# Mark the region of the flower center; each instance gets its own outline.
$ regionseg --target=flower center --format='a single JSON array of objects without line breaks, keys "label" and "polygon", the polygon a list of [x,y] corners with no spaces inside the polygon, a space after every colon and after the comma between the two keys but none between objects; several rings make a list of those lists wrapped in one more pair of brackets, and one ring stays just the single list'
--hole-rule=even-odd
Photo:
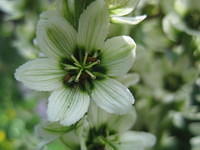
[{"label": "flower center", "polygon": [[91,128],[88,135],[86,142],[86,144],[88,148],[88,150],[105,150],[106,145],[110,147],[112,149],[114,149],[112,143],[113,140],[108,141],[107,137],[114,135],[115,135],[115,131],[110,131],[107,127],[106,125],[103,125],[97,129],[95,128]]},{"label": "flower center", "polygon": [[[79,62],[74,55],[71,55],[71,59],[73,60],[73,64],[62,64],[64,65],[64,69],[69,72],[69,79],[66,80],[69,82],[79,82],[79,81],[88,77],[93,78],[91,79],[96,79],[95,73],[94,75],[91,70],[93,66],[94,66],[100,63],[100,60],[94,57],[88,57],[88,53],[85,53],[85,54],[84,58],[82,62]],[[75,73],[70,75],[70,71],[75,71]]]},{"label": "flower center", "polygon": [[101,77],[105,72],[105,68],[100,65],[101,59],[100,55],[100,51],[97,51],[89,53],[84,51],[85,50],[78,49],[69,57],[71,58],[64,59],[61,64],[64,71],[65,69],[66,73],[66,74],[64,78],[64,84],[68,86],[72,86],[76,85],[81,86],[85,88],[85,86],[91,86],[91,81]]}]

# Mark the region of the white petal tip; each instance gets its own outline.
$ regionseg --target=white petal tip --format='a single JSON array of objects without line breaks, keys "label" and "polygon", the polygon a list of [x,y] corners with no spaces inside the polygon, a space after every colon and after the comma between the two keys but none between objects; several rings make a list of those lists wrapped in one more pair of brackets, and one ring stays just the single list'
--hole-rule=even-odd
[{"label": "white petal tip", "polygon": [[138,24],[144,20],[147,16],[148,15],[140,15],[142,16],[130,17],[121,17],[115,16],[111,17],[111,22],[114,23],[123,24],[134,25]]}]

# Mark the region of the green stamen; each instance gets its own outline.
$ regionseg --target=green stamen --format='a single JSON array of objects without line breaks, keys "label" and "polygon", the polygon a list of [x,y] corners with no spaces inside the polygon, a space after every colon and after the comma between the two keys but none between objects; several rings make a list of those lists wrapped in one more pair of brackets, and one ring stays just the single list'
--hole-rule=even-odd
[{"label": "green stamen", "polygon": [[93,79],[96,79],[96,76],[89,71],[87,70],[84,71]]},{"label": "green stamen", "polygon": [[98,53],[96,51],[93,55],[94,58],[95,56],[95,59],[98,55]]},{"label": "green stamen", "polygon": [[100,60],[97,60],[97,61],[90,64],[85,67],[86,68],[90,68],[94,66],[95,65],[100,63]]},{"label": "green stamen", "polygon": [[78,70],[79,68],[75,66],[67,64],[63,64],[63,65],[65,68],[63,69],[68,70]]},{"label": "green stamen", "polygon": [[74,81],[75,80],[75,76],[72,76],[68,81],[68,83],[70,83]]},{"label": "green stamen", "polygon": [[80,68],[82,68],[82,67],[79,63],[78,65],[75,61],[74,65]]},{"label": "green stamen", "polygon": [[83,70],[84,69],[80,69],[78,75],[76,77],[75,82],[79,82],[79,79]]},{"label": "green stamen", "polygon": [[[85,52],[86,53],[81,53],[77,59],[76,55],[70,55],[70,60],[67,60],[65,65],[63,62],[62,65],[64,69],[64,70],[70,75],[65,77],[64,81],[67,85],[67,83],[71,85],[76,84],[80,82],[82,84],[87,84],[87,81],[92,79],[96,79],[96,75],[98,76],[99,75],[93,73],[93,69],[92,67],[100,63],[100,61],[97,56],[98,56],[99,52],[95,52],[92,57],[89,53]],[[70,63],[67,63],[68,62]]]},{"label": "green stamen", "polygon": [[72,54],[71,56],[72,60],[76,63],[73,63],[77,65],[77,66],[81,64],[79,62]]},{"label": "green stamen", "polygon": [[83,65],[85,65],[87,60],[88,54],[86,51],[83,62]]}]

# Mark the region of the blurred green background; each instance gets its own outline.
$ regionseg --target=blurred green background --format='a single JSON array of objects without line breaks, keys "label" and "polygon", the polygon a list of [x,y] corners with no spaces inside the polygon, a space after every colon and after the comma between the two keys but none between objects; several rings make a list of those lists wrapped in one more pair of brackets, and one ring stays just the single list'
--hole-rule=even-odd
[{"label": "blurred green background", "polygon": [[[199,74],[200,66],[200,0],[141,0],[137,8],[132,15],[147,14],[148,18],[138,25],[133,26],[123,25],[112,25],[112,30],[110,35],[116,35],[127,34],[131,35],[137,44],[137,58],[130,72],[137,74],[136,84],[130,87],[136,99],[135,105],[138,116],[137,123],[133,128],[134,130],[145,131],[152,133],[157,136],[157,144],[151,149],[156,150],[200,150],[200,78]],[[48,93],[42,93],[33,91],[28,89],[14,79],[14,73],[16,68],[28,60],[35,58],[41,54],[36,46],[34,46],[35,28],[40,13],[53,5],[53,1],[43,0],[0,0],[0,150],[32,150],[37,143],[37,139],[34,135],[34,126],[39,123],[41,118],[46,118],[45,110],[47,101]],[[49,149],[64,149],[60,143],[54,142],[49,147]]]}]

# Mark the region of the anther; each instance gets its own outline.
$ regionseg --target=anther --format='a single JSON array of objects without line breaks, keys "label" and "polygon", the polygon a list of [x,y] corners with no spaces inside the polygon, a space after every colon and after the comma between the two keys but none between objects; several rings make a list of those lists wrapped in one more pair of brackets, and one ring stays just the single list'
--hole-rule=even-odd
[{"label": "anther", "polygon": [[71,77],[68,73],[64,78],[64,82],[68,82],[70,79]]},{"label": "anther", "polygon": [[97,58],[95,57],[88,57],[87,60],[87,62],[93,62],[97,61]]}]

